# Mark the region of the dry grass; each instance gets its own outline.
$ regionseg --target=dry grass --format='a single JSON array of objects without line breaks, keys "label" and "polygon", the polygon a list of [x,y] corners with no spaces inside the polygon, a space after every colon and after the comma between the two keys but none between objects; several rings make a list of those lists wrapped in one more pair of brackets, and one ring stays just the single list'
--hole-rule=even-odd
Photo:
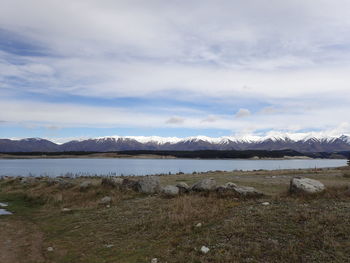
[{"label": "dry grass", "polygon": [[[88,179],[75,179],[73,187],[65,189],[39,182],[26,186],[14,181],[0,182],[0,201],[10,201],[10,208],[17,213],[12,217],[17,220],[28,220],[37,226],[44,238],[42,247],[43,255],[48,262],[82,262],[86,263],[101,262],[150,262],[151,258],[157,257],[160,262],[341,262],[347,262],[350,251],[350,202],[349,180],[342,176],[344,170],[333,169],[318,171],[301,171],[300,175],[310,175],[309,177],[319,179],[328,185],[327,191],[316,195],[291,195],[286,192],[290,177],[298,175],[298,171],[264,172],[211,173],[200,175],[182,175],[161,177],[162,184],[172,184],[179,181],[191,183],[204,177],[216,177],[220,184],[230,181],[243,185],[252,186],[271,194],[260,199],[239,199],[228,196],[223,198],[213,194],[190,194],[167,199],[157,196],[146,196],[130,191],[124,191],[100,186],[100,179],[89,178],[94,184],[88,189],[82,192],[79,187],[80,182]],[[107,195],[114,199],[110,208],[98,205],[98,200]],[[210,248],[209,253],[204,255],[199,250],[204,245]],[[73,208],[73,213],[61,213],[63,207]],[[55,247],[54,253],[45,252],[48,246]],[[271,202],[269,206],[262,206],[263,201]],[[202,227],[194,227],[198,223],[202,223]]]}]

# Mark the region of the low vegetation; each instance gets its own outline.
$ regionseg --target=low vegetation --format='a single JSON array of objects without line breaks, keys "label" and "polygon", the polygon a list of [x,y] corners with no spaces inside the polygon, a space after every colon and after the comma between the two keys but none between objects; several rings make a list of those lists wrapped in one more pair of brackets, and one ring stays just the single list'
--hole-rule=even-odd
[{"label": "low vegetation", "polygon": [[[243,199],[228,195],[223,196],[215,193],[191,193],[169,198],[158,195],[146,195],[132,190],[118,189],[101,184],[101,178],[94,177],[84,178],[65,178],[69,183],[61,186],[44,179],[21,183],[19,179],[9,178],[0,181],[0,202],[8,202],[13,215],[0,217],[0,262],[87,262],[150,262],[154,258],[161,262],[348,262],[350,253],[350,189],[349,168],[333,169],[237,172],[214,172],[198,174],[169,175],[160,177],[161,184],[165,185],[185,182],[190,185],[201,179],[213,177],[220,184],[231,182],[257,188],[266,194],[260,198],[247,198]],[[319,180],[327,186],[326,192],[310,195],[288,193],[289,180],[295,176],[303,176]],[[112,197],[111,203],[101,205],[101,199],[106,196]],[[205,253],[201,252],[201,246],[209,247],[209,252]],[[90,182],[82,187],[82,182]]]}]

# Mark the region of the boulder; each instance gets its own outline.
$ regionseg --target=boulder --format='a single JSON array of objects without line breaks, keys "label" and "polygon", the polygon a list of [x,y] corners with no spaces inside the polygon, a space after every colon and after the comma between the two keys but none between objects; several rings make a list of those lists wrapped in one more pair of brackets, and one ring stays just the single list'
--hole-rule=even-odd
[{"label": "boulder", "polygon": [[179,194],[179,188],[176,186],[170,185],[166,185],[168,186],[163,187],[161,191],[163,195],[171,197],[176,196]]},{"label": "boulder", "polygon": [[229,182],[225,184],[217,187],[216,190],[219,193],[223,193],[232,191],[233,188],[237,187],[237,185],[231,182]]},{"label": "boulder", "polygon": [[67,189],[72,187],[75,185],[71,182],[66,180],[60,179],[59,179],[58,183],[58,187],[61,189]]},{"label": "boulder", "polygon": [[82,191],[86,190],[92,186],[92,183],[89,181],[83,181],[80,185],[80,190]]},{"label": "boulder", "polygon": [[123,178],[122,188],[125,189],[130,189],[136,191],[138,191],[138,181],[126,178],[124,180]]},{"label": "boulder", "polygon": [[153,194],[159,192],[161,188],[160,186],[160,182],[159,177],[153,176],[145,176],[138,181],[137,190],[142,193],[151,194]]},{"label": "boulder", "polygon": [[236,196],[241,197],[258,197],[263,196],[263,193],[259,191],[252,187],[243,186],[239,186],[231,182],[229,182],[224,185],[222,185],[216,188],[216,190],[219,194],[223,194],[227,193],[229,194],[231,193]]},{"label": "boulder", "polygon": [[207,178],[209,179],[204,179],[194,184],[191,188],[191,190],[196,191],[200,191],[198,192],[205,191],[211,191],[215,189],[216,187],[216,180],[215,182],[214,178]]},{"label": "boulder", "polygon": [[190,187],[184,182],[180,182],[176,184],[176,186],[179,190],[179,193],[188,193],[190,191]]},{"label": "boulder", "polygon": [[322,192],[323,191],[325,190],[325,186],[320,182],[316,180],[307,178],[295,177],[296,178],[292,178],[290,182],[290,189],[289,189],[291,193],[309,193],[309,194]]},{"label": "boulder", "polygon": [[124,180],[123,178],[115,177],[106,177],[102,178],[102,180],[101,185],[106,186],[108,186],[116,188],[122,188],[122,187]]},{"label": "boulder", "polygon": [[233,188],[233,190],[237,196],[246,197],[259,197],[263,196],[263,193],[257,190],[253,187],[241,186],[237,186]]},{"label": "boulder", "polygon": [[36,182],[36,178],[31,176],[27,176],[29,177],[23,177],[20,179],[20,183],[23,184],[28,184],[26,185],[33,184]]},{"label": "boulder", "polygon": [[112,198],[108,196],[103,197],[100,201],[99,204],[106,205],[104,204],[108,204],[112,202]]}]

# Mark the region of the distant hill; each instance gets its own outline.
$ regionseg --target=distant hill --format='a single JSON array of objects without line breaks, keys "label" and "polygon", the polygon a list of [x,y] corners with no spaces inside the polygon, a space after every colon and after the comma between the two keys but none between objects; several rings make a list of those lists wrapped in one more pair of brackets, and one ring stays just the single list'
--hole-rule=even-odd
[{"label": "distant hill", "polygon": [[233,137],[212,138],[203,136],[186,138],[182,139],[178,138],[146,137],[110,137],[82,140],[76,140],[61,144],[57,144],[48,140],[37,138],[31,138],[18,140],[0,139],[0,152],[6,153],[11,152],[100,152],[123,151],[137,151],[141,150],[148,151],[188,151],[211,150],[227,151],[234,150],[263,150],[268,151],[291,150],[303,153],[328,152],[343,152],[350,151],[350,137],[344,135],[339,137],[320,138],[310,137],[298,140],[293,140],[287,137],[273,137],[256,140],[242,139],[237,139]]}]

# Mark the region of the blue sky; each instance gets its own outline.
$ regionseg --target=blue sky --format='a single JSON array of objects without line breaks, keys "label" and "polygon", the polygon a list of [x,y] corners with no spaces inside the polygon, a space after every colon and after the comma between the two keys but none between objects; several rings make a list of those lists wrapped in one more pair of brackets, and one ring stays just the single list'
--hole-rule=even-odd
[{"label": "blue sky", "polygon": [[272,0],[224,1],[132,1],[87,0],[83,1],[3,0],[0,12],[0,138],[44,137],[59,141],[71,139],[114,135],[133,136],[173,136],[182,137],[204,135],[212,137],[314,132],[329,135],[350,134],[350,61],[350,2],[345,0],[326,1]]}]

